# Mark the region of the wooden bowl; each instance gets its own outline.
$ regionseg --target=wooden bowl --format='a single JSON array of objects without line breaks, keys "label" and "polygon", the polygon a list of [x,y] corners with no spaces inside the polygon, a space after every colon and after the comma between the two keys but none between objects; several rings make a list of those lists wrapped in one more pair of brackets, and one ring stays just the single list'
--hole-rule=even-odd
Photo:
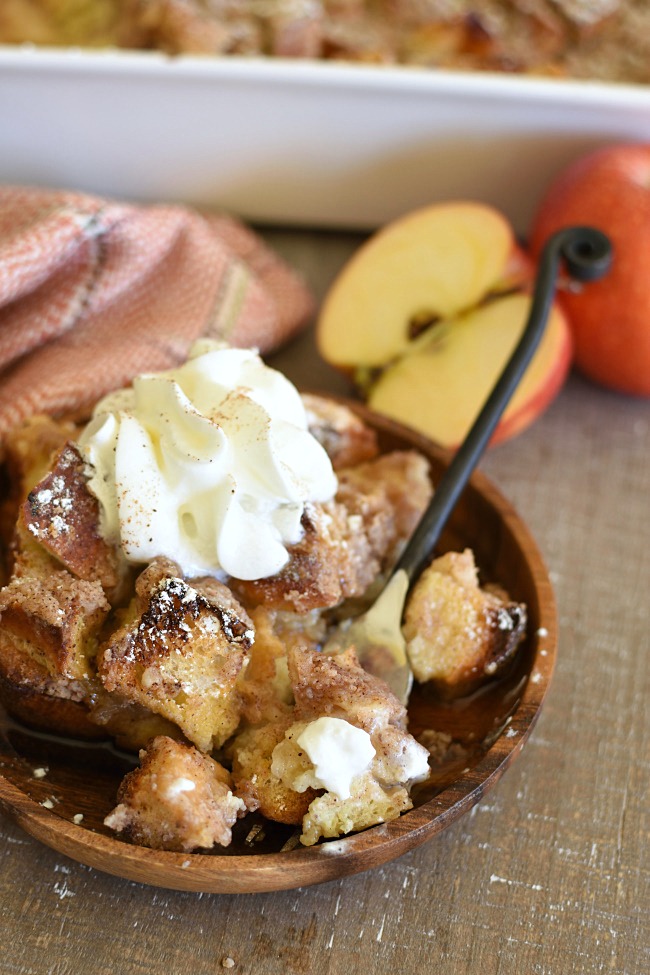
[{"label": "wooden bowl", "polygon": [[[0,807],[36,839],[73,859],[116,876],[171,889],[212,892],[255,892],[294,888],[323,882],[378,866],[397,857],[434,836],[474,806],[497,781],[520,752],[536,720],[549,685],[556,652],[556,610],[551,584],[535,542],[512,507],[481,472],[476,472],[458,504],[439,546],[439,551],[472,547],[484,581],[500,582],[515,599],[528,604],[529,634],[509,675],[463,701],[442,704],[425,688],[415,688],[409,704],[410,729],[417,737],[428,728],[448,733],[456,745],[428,782],[413,792],[414,808],[396,820],[335,841],[327,841],[310,848],[295,846],[297,830],[250,815],[236,824],[232,846],[205,854],[177,854],[133,846],[119,839],[103,825],[103,817],[113,808],[119,780],[134,762],[107,743],[82,743],[31,732],[6,719],[0,737]],[[382,450],[415,447],[430,459],[434,482],[445,468],[449,456],[423,437],[354,403],[348,404],[378,432]]]}]

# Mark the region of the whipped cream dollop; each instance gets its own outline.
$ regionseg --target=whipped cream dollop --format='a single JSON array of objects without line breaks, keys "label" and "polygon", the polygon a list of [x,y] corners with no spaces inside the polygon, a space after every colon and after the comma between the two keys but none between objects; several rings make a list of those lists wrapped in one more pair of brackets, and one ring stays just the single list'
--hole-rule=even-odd
[{"label": "whipped cream dollop", "polygon": [[365,731],[340,718],[323,716],[309,723],[296,740],[297,744],[304,750],[313,766],[313,771],[308,777],[309,781],[302,784],[318,789],[322,788],[342,799],[350,798],[352,781],[368,769],[376,753],[369,734]]},{"label": "whipped cream dollop", "polygon": [[138,376],[130,387],[108,395],[98,405],[78,444],[89,469],[89,488],[100,503],[102,532],[107,539],[120,545],[128,561],[145,564],[157,556],[166,556],[178,563],[185,577],[229,575],[247,581],[277,574],[289,559],[287,547],[302,538],[301,520],[306,503],[331,500],[337,490],[337,480],[326,452],[308,430],[306,413],[300,394],[285,376],[265,365],[254,351],[226,347],[205,339],[194,345],[186,363],[169,371]]}]

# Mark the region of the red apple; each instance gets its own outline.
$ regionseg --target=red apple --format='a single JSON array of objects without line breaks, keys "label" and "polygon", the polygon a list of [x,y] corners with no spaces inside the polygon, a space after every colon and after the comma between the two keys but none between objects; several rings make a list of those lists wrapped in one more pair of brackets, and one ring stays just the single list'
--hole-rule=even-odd
[{"label": "red apple", "polygon": [[530,236],[532,254],[538,254],[549,235],[562,227],[579,224],[594,226],[607,234],[613,245],[614,256],[611,270],[601,281],[578,286],[573,285],[562,294],[562,303],[567,312],[574,339],[576,367],[598,383],[622,392],[650,397],[650,144],[618,144],[589,153],[575,161],[562,171],[550,185],[538,208]]},{"label": "red apple", "polygon": [[[394,221],[366,242],[346,265],[328,293],[319,318],[317,335],[320,352],[328,362],[353,375],[372,408],[410,425],[447,447],[456,447],[464,438],[520,337],[528,317],[534,266],[516,243],[511,226],[501,213],[478,202],[456,202],[428,206]],[[562,312],[555,306],[542,341],[495,433],[493,443],[514,436],[539,416],[561,388],[572,360],[569,330]]]}]

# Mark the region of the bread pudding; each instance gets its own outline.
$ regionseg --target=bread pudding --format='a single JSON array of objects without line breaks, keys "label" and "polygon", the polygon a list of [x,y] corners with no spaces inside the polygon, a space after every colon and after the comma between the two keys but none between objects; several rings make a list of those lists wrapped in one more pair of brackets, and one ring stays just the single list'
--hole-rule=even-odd
[{"label": "bread pudding", "polygon": [[[229,844],[236,821],[251,812],[295,828],[305,846],[393,819],[412,806],[411,789],[428,777],[430,751],[409,732],[407,710],[381,679],[363,670],[353,648],[332,656],[322,649],[336,620],[359,611],[383,586],[434,490],[425,458],[412,449],[381,453],[374,433],[347,407],[315,395],[303,396],[252,353],[203,342],[178,370],[143,377],[100,402],[85,427],[42,417],[13,432],[4,445],[4,471],[10,488],[2,512],[5,584],[0,591],[0,693],[7,709],[24,723],[75,737],[108,738],[139,755],[140,766],[126,776],[104,824],[130,842],[185,853]],[[423,573],[407,603],[403,626],[416,678],[447,698],[467,694],[495,676],[513,657],[525,633],[525,607],[494,588],[480,586],[471,551],[440,556]]]}]

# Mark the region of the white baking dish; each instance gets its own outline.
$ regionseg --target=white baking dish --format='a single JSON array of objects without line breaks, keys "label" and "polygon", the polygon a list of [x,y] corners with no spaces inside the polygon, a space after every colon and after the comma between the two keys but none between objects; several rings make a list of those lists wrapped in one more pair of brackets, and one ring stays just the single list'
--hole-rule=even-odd
[{"label": "white baking dish", "polygon": [[447,198],[477,198],[502,208],[523,234],[544,185],[560,166],[583,151],[611,141],[650,140],[650,88],[643,87],[334,63],[235,58],[171,58],[155,53],[61,51],[0,47],[0,181],[69,187],[138,200],[175,200],[226,207],[253,221],[273,224],[368,229],[426,202]]}]

